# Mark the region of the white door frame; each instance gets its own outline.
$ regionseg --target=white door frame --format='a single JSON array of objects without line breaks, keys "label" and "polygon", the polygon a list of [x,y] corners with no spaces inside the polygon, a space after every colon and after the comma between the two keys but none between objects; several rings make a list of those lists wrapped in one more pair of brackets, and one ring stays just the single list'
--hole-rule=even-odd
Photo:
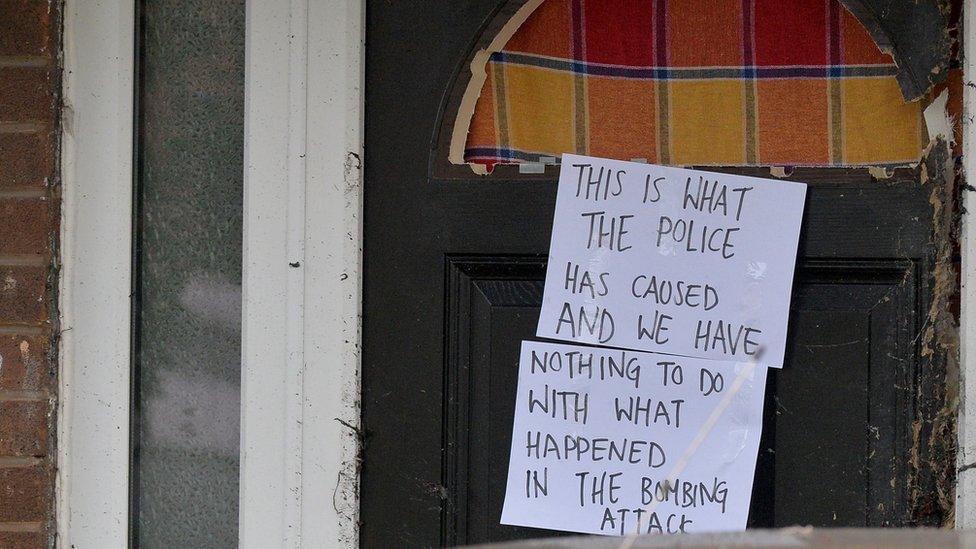
[{"label": "white door frame", "polygon": [[[976,198],[971,191],[963,191],[961,206],[968,212],[962,216],[960,238],[961,264],[961,304],[959,333],[960,341],[960,400],[957,425],[958,437],[955,524],[957,528],[976,528],[976,417],[976,230],[971,222],[972,216],[976,214]],[[976,181],[976,127],[972,118],[976,115],[976,89],[970,86],[976,77],[976,2],[965,0],[963,10],[962,36],[963,44],[963,117],[961,121],[963,132],[963,161],[964,173],[971,185]]]},{"label": "white door frame", "polygon": [[[361,220],[363,0],[247,0],[245,162],[240,539],[242,547],[346,547],[358,545],[359,359],[361,284]],[[128,531],[131,241],[135,8],[133,0],[68,0],[65,7],[63,194],[60,301],[62,337],[60,350],[57,502],[59,546],[83,548],[126,547]]]},{"label": "white door frame", "polygon": [[364,20],[364,0],[249,0],[247,16],[243,312],[241,546],[250,548],[358,546],[359,373],[360,365],[362,152]]},{"label": "white door frame", "polygon": [[67,0],[64,9],[64,91],[62,167],[62,208],[60,294],[61,328],[59,382],[57,503],[58,546],[79,548],[124,547],[127,537],[129,451],[130,336],[134,43],[134,3],[130,0]]}]

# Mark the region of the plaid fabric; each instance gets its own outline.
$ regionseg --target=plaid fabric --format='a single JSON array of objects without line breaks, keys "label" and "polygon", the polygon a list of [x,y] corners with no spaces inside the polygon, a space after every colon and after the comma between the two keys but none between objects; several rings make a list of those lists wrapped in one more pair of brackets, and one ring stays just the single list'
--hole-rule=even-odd
[{"label": "plaid fabric", "polygon": [[900,165],[917,161],[927,139],[919,102],[905,104],[894,76],[896,68],[890,56],[882,54],[861,24],[835,0],[545,0],[500,51],[491,55],[486,68],[487,79],[476,105],[465,148],[465,162],[483,164],[530,162],[568,152],[623,159],[641,158],[666,165],[776,165],[827,166]]}]

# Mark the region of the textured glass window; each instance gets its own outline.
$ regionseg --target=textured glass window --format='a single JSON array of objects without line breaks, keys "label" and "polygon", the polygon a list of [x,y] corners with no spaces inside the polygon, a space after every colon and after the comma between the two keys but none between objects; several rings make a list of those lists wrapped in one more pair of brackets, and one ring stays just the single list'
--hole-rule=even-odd
[{"label": "textured glass window", "polygon": [[135,344],[132,505],[133,537],[138,547],[232,547],[237,545],[239,474],[244,38],[244,0],[144,0],[140,2],[140,68],[136,241]]}]

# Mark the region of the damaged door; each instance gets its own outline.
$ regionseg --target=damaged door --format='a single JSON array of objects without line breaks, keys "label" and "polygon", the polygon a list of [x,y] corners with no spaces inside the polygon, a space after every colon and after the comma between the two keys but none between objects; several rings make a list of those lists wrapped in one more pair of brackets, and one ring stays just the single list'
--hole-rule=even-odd
[{"label": "damaged door", "polygon": [[[511,438],[520,340],[533,337],[541,298],[555,197],[555,170],[531,177],[500,168],[490,177],[431,169],[447,152],[435,145],[446,128],[444,102],[471,41],[502,2],[481,0],[438,7],[420,2],[395,8],[370,2],[367,17],[363,393],[364,443],[361,503],[362,543],[364,547],[443,546],[542,536],[555,533],[499,525]],[[786,363],[782,370],[769,372],[763,437],[750,514],[751,527],[939,525],[952,515],[951,497],[939,498],[952,483],[954,459],[944,445],[955,440],[950,415],[942,414],[947,352],[944,334],[951,333],[950,299],[956,280],[951,276],[952,174],[945,146],[938,145],[918,169],[902,169],[878,181],[865,169],[797,169],[788,177],[810,184],[799,254]],[[771,177],[769,169],[736,169],[744,175]]]}]

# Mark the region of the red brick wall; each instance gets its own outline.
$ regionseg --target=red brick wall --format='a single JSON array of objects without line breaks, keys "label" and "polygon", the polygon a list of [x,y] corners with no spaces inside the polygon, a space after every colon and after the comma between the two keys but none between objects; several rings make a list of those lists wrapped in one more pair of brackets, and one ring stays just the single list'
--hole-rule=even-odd
[{"label": "red brick wall", "polygon": [[59,217],[58,139],[59,135],[61,0],[0,0],[0,547],[48,547],[54,538],[54,508],[56,361],[57,319],[56,310],[56,253]]}]

